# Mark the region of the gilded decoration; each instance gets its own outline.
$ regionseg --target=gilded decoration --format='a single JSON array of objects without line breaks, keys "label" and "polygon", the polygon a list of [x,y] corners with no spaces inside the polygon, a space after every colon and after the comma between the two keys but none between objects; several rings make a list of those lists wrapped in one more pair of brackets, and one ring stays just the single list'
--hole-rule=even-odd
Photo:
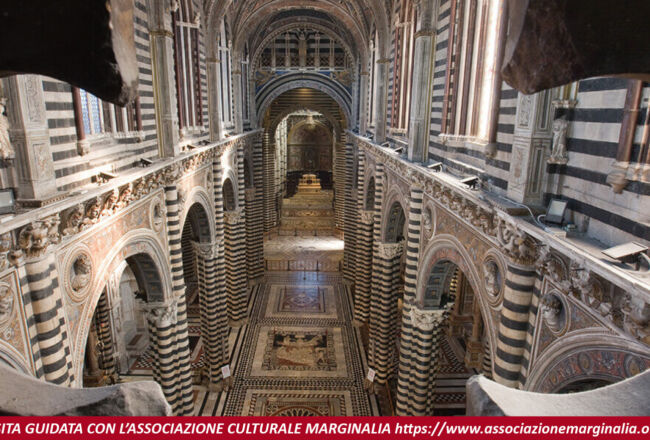
[{"label": "gilded decoration", "polygon": [[549,368],[534,391],[549,393],[559,392],[572,383],[582,380],[591,380],[594,376],[605,378],[612,382],[619,381],[650,368],[650,357],[626,353],[622,351],[599,348],[593,348],[579,351],[560,361]]}]

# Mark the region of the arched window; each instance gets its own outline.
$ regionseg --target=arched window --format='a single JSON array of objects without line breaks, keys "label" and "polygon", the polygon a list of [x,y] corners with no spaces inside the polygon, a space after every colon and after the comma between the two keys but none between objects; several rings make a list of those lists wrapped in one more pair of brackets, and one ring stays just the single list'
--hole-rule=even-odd
[{"label": "arched window", "polygon": [[220,100],[219,105],[219,110],[222,122],[225,127],[232,127],[233,123],[233,112],[231,94],[231,60],[229,36],[227,22],[222,18],[218,40],[220,67],[220,73],[218,81],[218,87]]},{"label": "arched window", "polygon": [[475,0],[451,0],[449,35],[447,51],[447,65],[443,103],[442,134],[450,136],[462,136],[486,139],[488,134],[488,125],[489,109],[494,98],[490,85],[494,79],[494,75],[497,68],[496,54],[499,1]]},{"label": "arched window", "polygon": [[198,11],[193,11],[192,0],[180,0],[178,8],[172,15],[174,34],[174,46],[179,127],[181,130],[187,127],[194,127],[203,125],[203,115],[202,96],[200,76],[199,43],[199,16]]},{"label": "arched window", "polygon": [[[122,136],[142,131],[142,120],[139,95],[133,102],[123,107],[103,101],[85,90],[72,86],[72,92],[77,140],[82,141],[100,134],[110,134]],[[80,151],[84,155],[87,151]]]},{"label": "arched window", "polygon": [[401,0],[400,10],[395,15],[394,61],[393,72],[393,91],[391,105],[391,126],[394,132],[405,133],[408,126],[412,73],[414,50],[414,36],[416,25],[416,13],[411,0]]}]

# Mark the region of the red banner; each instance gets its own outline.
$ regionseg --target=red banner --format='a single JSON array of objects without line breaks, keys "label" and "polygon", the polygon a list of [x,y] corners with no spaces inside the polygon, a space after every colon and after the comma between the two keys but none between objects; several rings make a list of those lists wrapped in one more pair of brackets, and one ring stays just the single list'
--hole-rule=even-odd
[{"label": "red banner", "polygon": [[253,417],[189,418],[103,417],[5,417],[0,419],[0,439],[48,440],[53,439],[89,440],[94,439],[108,440],[183,439],[214,439],[217,435],[220,440],[266,439],[270,440],[331,439],[335,440],[352,439],[358,440],[371,439],[409,440],[422,439],[562,439],[578,440],[583,439],[650,439],[650,418],[590,417],[573,418],[545,417],[482,418],[474,417],[429,417],[407,418],[335,417],[313,418],[304,417],[288,418]]}]

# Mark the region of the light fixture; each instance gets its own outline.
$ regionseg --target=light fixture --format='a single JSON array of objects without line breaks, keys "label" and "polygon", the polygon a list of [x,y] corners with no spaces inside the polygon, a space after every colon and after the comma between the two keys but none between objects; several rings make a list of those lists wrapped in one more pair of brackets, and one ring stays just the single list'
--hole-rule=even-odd
[{"label": "light fixture", "polygon": [[434,172],[438,172],[442,171],[443,162],[436,162],[434,163],[429,165],[426,167]]},{"label": "light fixture", "polygon": [[0,190],[0,214],[9,214],[15,212],[15,203],[14,192],[12,188],[7,188],[9,189],[4,189]]},{"label": "light fixture", "polygon": [[390,143],[391,142],[387,141],[383,143],[382,142],[381,146],[386,148],[390,147]]},{"label": "light fixture", "polygon": [[401,154],[404,150],[404,148],[402,147],[398,147],[392,151],[396,152],[394,153]]},{"label": "light fixture", "polygon": [[153,161],[149,159],[143,158],[141,158],[140,161],[140,165],[143,167],[147,167],[153,164]]},{"label": "light fixture", "polygon": [[641,261],[645,261],[650,268],[650,259],[646,254],[648,247],[636,242],[631,242],[613,247],[602,251],[602,253],[611,258],[627,264],[635,264],[635,270],[639,271],[640,267]]},{"label": "light fixture", "polygon": [[548,206],[547,211],[544,217],[544,221],[547,223],[552,223],[562,225],[566,209],[569,201],[557,199],[551,199]]},{"label": "light fixture", "polygon": [[476,185],[477,185],[479,180],[477,176],[471,176],[461,180],[460,182],[466,185],[472,189],[476,189]]},{"label": "light fixture", "polygon": [[193,150],[199,147],[191,144],[187,144],[186,147],[187,150]]}]

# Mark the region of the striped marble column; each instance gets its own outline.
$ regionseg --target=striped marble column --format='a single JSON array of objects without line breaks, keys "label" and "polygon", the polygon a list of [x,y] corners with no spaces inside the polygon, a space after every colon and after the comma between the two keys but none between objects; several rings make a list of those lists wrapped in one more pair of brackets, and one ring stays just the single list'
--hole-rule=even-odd
[{"label": "striped marble column", "polygon": [[344,269],[343,274],[346,280],[354,283],[356,268],[356,242],[357,226],[356,222],[357,212],[357,191],[355,187],[354,176],[354,145],[348,142],[345,146],[345,193],[344,216]]},{"label": "striped marble column", "polygon": [[114,347],[110,324],[110,309],[106,293],[102,293],[98,301],[95,313],[95,317],[97,326],[97,336],[101,347],[99,355],[99,365],[106,375],[110,377],[114,380],[117,379],[114,352]]},{"label": "striped marble column", "polygon": [[252,156],[253,178],[253,185],[251,199],[246,201],[247,240],[248,254],[248,274],[249,280],[255,279],[263,276],[264,272],[263,238],[264,230],[264,207],[263,202],[264,198],[263,183],[263,155],[261,135],[254,139]]},{"label": "striped marble column", "polygon": [[186,415],[183,396],[184,392],[183,385],[180,379],[178,370],[179,364],[175,352],[177,348],[176,339],[176,326],[178,322],[177,302],[173,299],[166,303],[151,305],[148,317],[150,338],[150,343],[153,348],[153,377],[160,385],[167,401],[171,407],[174,415]]},{"label": "striped marble column", "polygon": [[237,209],[224,212],[225,234],[225,254],[227,305],[229,324],[236,327],[244,324],[247,316],[247,289],[246,256],[245,224],[242,214],[242,208],[238,207]]},{"label": "striped marble column", "polygon": [[334,202],[335,212],[335,224],[338,229],[342,231],[344,227],[345,186],[346,188],[345,173],[345,145],[340,142],[335,143],[334,166],[334,188],[335,198]]},{"label": "striped marble column", "polygon": [[398,371],[397,406],[397,411],[401,414],[410,414],[411,403],[409,396],[413,392],[422,394],[423,388],[416,388],[422,384],[414,381],[413,374],[421,374],[423,370],[418,357],[422,351],[431,350],[425,346],[430,342],[421,339],[417,334],[417,330],[412,327],[413,320],[411,310],[416,310],[415,304],[417,284],[417,275],[420,251],[422,206],[423,202],[423,189],[418,186],[412,186],[410,194],[406,254],[404,298],[402,314],[402,323],[400,347],[400,357]]},{"label": "striped marble column", "polygon": [[501,311],[494,372],[494,379],[499,383],[511,387],[516,387],[520,385],[520,376],[528,331],[529,315],[537,274],[534,266],[511,258],[507,265],[503,304]]},{"label": "striped marble column", "polygon": [[56,278],[55,253],[48,249],[50,242],[48,235],[50,224],[46,221],[36,221],[22,229],[19,235],[19,244],[25,256],[25,283],[28,287],[35,326],[39,357],[42,364],[42,376],[46,381],[60,385],[69,385],[74,381],[66,331],[63,327],[64,322],[62,301]]},{"label": "striped marble column", "polygon": [[264,217],[264,233],[269,231],[277,224],[277,215],[275,203],[276,192],[275,185],[275,141],[271,133],[265,131],[263,137],[263,195]]},{"label": "striped marble column", "polygon": [[408,350],[401,350],[397,393],[396,414],[402,416],[417,416],[432,415],[433,392],[435,391],[435,380],[439,366],[439,341],[443,335],[442,324],[446,315],[446,310],[442,309],[430,310],[421,310],[416,304],[404,304],[403,326],[408,328],[408,333],[402,337],[402,343],[408,344]]},{"label": "striped marble column", "polygon": [[544,277],[544,265],[540,264],[536,264],[536,277],[533,289],[533,294],[529,311],[527,332],[523,355],[522,366],[520,374],[520,380],[519,387],[523,388],[526,382],[528,375],[529,365],[531,354],[531,347],[533,346],[534,342],[535,327],[537,319],[537,315],[540,305],[543,279]]},{"label": "striped marble column", "polygon": [[[219,305],[216,310],[211,311],[215,320],[215,337],[217,345],[214,352],[215,357],[223,360],[221,367],[229,362],[229,357],[228,340],[229,330],[228,325],[226,276],[225,267],[225,239],[223,187],[222,183],[223,177],[223,170],[220,157],[216,157],[213,163],[213,192],[215,212],[215,233],[216,257],[214,260],[214,272],[215,280],[214,297],[215,303]],[[216,372],[211,372],[211,380],[214,382],[222,379],[220,370]]]},{"label": "striped marble column", "polygon": [[[176,415],[190,415],[193,411],[193,393],[191,364],[187,323],[187,310],[182,258],[181,235],[182,234],[179,215],[179,203],[177,185],[168,183],[165,187],[165,200],[167,212],[167,222],[168,240],[170,252],[170,263],[172,283],[173,307],[176,313],[170,339],[161,339],[160,334],[157,338],[159,347],[168,344],[173,348],[168,356],[159,355],[159,362],[163,367],[173,366],[176,395],[174,403],[170,402]],[[161,375],[161,380],[168,381],[165,377]],[[165,335],[168,329],[164,327]]]},{"label": "striped marble column", "polygon": [[198,288],[201,316],[201,336],[203,344],[205,366],[210,386],[218,385],[221,378],[221,367],[228,362],[227,356],[228,350],[228,327],[227,314],[222,312],[227,308],[225,295],[218,295],[217,274],[217,260],[221,243],[204,243],[192,242],[197,261]]},{"label": "striped marble column", "polygon": [[371,286],[373,253],[373,241],[374,211],[360,209],[357,224],[357,246],[355,282],[354,311],[354,318],[357,325],[367,322],[369,317]]},{"label": "striped marble column", "polygon": [[395,354],[395,347],[397,328],[395,316],[397,310],[400,260],[403,250],[404,242],[390,243],[376,242],[373,251],[373,264],[369,324],[369,351],[368,360],[369,366],[375,370],[376,374],[375,381],[380,384],[384,383],[393,372],[397,362]]}]

